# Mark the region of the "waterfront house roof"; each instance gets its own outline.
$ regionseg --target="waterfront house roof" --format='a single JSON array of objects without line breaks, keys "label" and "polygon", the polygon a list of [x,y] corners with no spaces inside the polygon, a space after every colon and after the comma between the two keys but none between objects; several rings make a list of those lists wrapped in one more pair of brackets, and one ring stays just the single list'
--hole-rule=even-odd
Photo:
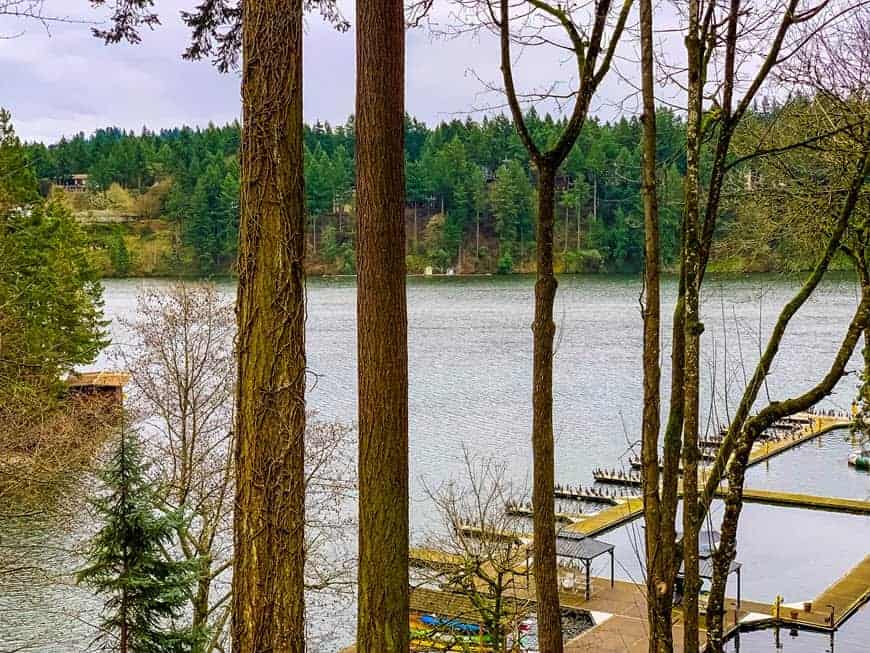
[{"label": "waterfront house roof", "polygon": [[122,388],[129,382],[131,377],[130,373],[122,371],[98,371],[92,372],[71,373],[66,380],[68,386],[74,388],[90,387],[99,388]]}]

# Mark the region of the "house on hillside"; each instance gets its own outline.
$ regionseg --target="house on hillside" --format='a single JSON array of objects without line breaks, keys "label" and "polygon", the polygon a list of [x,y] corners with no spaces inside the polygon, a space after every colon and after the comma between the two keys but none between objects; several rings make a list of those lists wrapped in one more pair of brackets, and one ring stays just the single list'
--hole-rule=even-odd
[{"label": "house on hillside", "polygon": [[87,189],[89,176],[88,174],[78,173],[80,174],[73,174],[61,177],[57,179],[57,185],[65,191],[72,192],[82,192]]},{"label": "house on hillside", "polygon": [[129,383],[131,376],[129,372],[118,372],[99,371],[95,372],[71,373],[65,381],[70,393],[84,395],[102,397],[119,406],[123,405],[123,389]]}]

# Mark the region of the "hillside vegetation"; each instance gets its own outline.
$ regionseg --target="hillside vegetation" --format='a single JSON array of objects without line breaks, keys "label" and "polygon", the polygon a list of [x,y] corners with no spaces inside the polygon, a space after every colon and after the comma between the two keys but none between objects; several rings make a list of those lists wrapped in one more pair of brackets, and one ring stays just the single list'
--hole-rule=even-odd
[{"label": "hillside vegetation", "polygon": [[[92,238],[98,268],[108,276],[231,273],[235,259],[239,215],[238,123],[135,133],[112,127],[63,139],[52,145],[31,142],[25,149],[45,195],[74,174],[88,174],[87,190],[60,194]],[[407,264],[410,272],[504,273],[534,271],[536,178],[510,121],[503,114],[478,120],[455,120],[430,127],[410,116],[405,120]],[[642,212],[640,190],[640,122],[634,117],[611,122],[587,121],[557,178],[556,272],[619,272],[639,270],[642,264]],[[355,270],[355,125],[353,117],[338,127],[319,122],[304,129],[307,224],[307,268],[313,274],[352,274]],[[685,127],[681,118],[669,110],[658,111],[662,257],[665,267],[672,264],[678,252],[683,180]],[[760,210],[744,203],[750,171],[735,171],[720,230],[731,246],[718,249],[714,269],[733,271],[763,271],[804,268],[800,253],[779,251],[777,240],[760,247],[737,247],[729,226],[755,219],[739,213]],[[563,126],[560,120],[530,112],[527,120],[538,142],[545,142]],[[784,107],[764,104],[753,113],[756,124],[772,121],[788,113]]]}]

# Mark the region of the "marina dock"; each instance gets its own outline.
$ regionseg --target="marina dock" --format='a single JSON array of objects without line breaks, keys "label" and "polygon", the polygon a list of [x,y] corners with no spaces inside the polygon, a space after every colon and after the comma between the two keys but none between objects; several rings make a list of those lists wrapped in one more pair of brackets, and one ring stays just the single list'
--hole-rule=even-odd
[{"label": "marina dock", "polygon": [[840,417],[820,415],[808,415],[810,422],[796,433],[778,440],[770,440],[757,443],[750,454],[748,466],[752,466],[785,452],[792,448],[821,436],[831,431],[848,427],[850,420],[845,417]]},{"label": "marina dock", "polygon": [[617,505],[607,508],[594,515],[587,516],[577,522],[565,527],[566,531],[592,537],[617,527],[634,519],[641,515],[643,510],[643,501],[641,497],[634,497],[620,500]]},{"label": "marina dock", "polygon": [[[562,608],[588,611],[597,624],[565,644],[565,653],[647,653],[649,636],[645,590],[641,578],[634,582],[617,580],[612,584],[610,578],[590,577],[592,592],[588,601],[581,589],[559,589]],[[726,632],[728,637],[741,628],[770,626],[795,627],[832,632],[870,599],[870,559],[870,554],[814,598],[779,605],[743,599],[739,606],[734,598],[726,599]],[[560,513],[560,533],[595,537],[643,516],[642,496],[621,497],[610,491],[578,486],[558,486],[554,491],[560,499],[599,502],[603,509],[594,513]],[[761,442],[754,447],[749,464],[756,465],[831,431],[848,426],[848,418],[809,414],[794,420],[795,430],[787,435]],[[870,516],[870,501],[744,488],[743,501]],[[412,610],[463,618],[472,622],[475,611],[466,598],[438,589],[414,588],[411,595]],[[511,598],[526,611],[535,611],[534,573],[526,561],[513,572],[517,577]],[[462,565],[458,556],[427,549],[412,549],[412,566],[447,568]],[[597,482],[637,486],[639,475],[628,471],[598,469],[594,476]],[[675,651],[682,651],[683,628],[681,611],[674,609],[673,629]],[[531,533],[488,533],[489,536],[505,537],[530,546]],[[512,506],[516,514],[531,516],[527,506]],[[462,530],[469,534],[480,534],[480,530],[468,525]],[[701,640],[705,638],[703,614]]]},{"label": "marina dock", "polygon": [[[839,512],[863,515],[870,515],[870,501],[866,501],[833,497],[819,496],[744,488],[743,493],[743,501],[750,503],[760,503],[774,505],[795,507],[832,512]],[[720,490],[720,495],[724,492]]]}]

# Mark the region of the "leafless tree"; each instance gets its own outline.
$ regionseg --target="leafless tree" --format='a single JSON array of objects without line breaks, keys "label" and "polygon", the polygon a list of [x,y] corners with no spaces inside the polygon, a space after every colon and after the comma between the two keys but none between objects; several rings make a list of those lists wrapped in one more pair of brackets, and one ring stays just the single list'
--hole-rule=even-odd
[{"label": "leafless tree", "polygon": [[[700,350],[700,293],[720,212],[726,175],[746,159],[736,162],[732,149],[733,137],[771,74],[802,50],[810,37],[820,34],[826,27],[845,19],[856,3],[804,3],[794,0],[782,4],[754,5],[736,0],[729,2],[693,0],[676,6],[682,16],[678,32],[686,44],[687,63],[664,67],[670,81],[685,89],[687,118],[687,169],[679,292],[674,314],[670,408],[663,438],[664,466],[662,473],[653,462],[659,439],[659,423],[644,416],[644,478],[648,568],[656,595],[652,598],[650,651],[671,650],[671,605],[675,572],[679,566],[681,549],[686,571],[685,618],[685,651],[698,651],[697,599],[699,584],[697,546],[698,530],[731,455],[790,319],[816,287],[830,262],[828,251],[836,251],[842,232],[833,231],[825,253],[799,293],[784,307],[753,378],[749,382],[705,488],[698,488],[698,465]],[[838,355],[825,379],[797,403],[781,402],[769,412],[762,411],[764,419],[784,408],[800,411],[805,399],[822,397],[842,374],[842,356]],[[684,474],[684,538],[680,548],[674,540],[680,447]],[[658,366],[645,364],[645,402],[659,406]],[[645,339],[653,337],[658,328],[657,310],[645,310]],[[866,318],[863,301],[841,346],[848,349],[856,326]],[[648,175],[644,185],[647,211],[655,211]],[[647,277],[647,292],[657,293],[658,281],[655,274]],[[702,174],[702,152],[709,149],[713,157]],[[645,128],[651,128],[650,108],[645,105]],[[776,154],[762,148],[752,156]],[[838,212],[837,224],[849,218]],[[652,66],[648,52],[643,65]],[[720,607],[711,601],[713,612]],[[651,158],[648,145],[645,157]]]},{"label": "leafless tree", "polygon": [[[118,350],[117,357],[132,374],[130,405],[149,438],[157,475],[168,510],[181,509],[189,518],[178,531],[179,550],[166,553],[201,560],[202,569],[191,599],[192,625],[211,634],[206,651],[227,650],[227,630],[231,606],[230,569],[233,562],[232,524],[234,487],[233,440],[235,375],[236,371],[234,346],[235,324],[231,304],[214,285],[203,283],[176,283],[168,289],[150,288],[140,292],[136,319],[123,321],[134,342]],[[352,501],[355,489],[350,441],[351,429],[338,423],[322,422],[309,413],[306,430],[305,492],[306,500],[305,590],[313,594],[343,595],[352,587]]]},{"label": "leafless tree", "polygon": [[165,502],[170,510],[181,509],[189,518],[177,528],[180,554],[188,560],[199,560],[202,566],[191,602],[193,627],[213,633],[208,652],[220,646],[229,614],[228,568],[231,564],[232,460],[232,412],[235,370],[233,344],[234,324],[232,308],[213,285],[177,283],[167,291],[155,288],[144,289],[138,297],[136,318],[122,321],[136,345],[117,349],[119,361],[132,373],[132,409],[143,420],[143,432],[148,436]]},{"label": "leafless tree", "polygon": [[[842,375],[861,335],[866,339],[870,321],[870,277],[867,273],[867,177],[870,172],[870,123],[867,108],[867,31],[868,5],[861,3],[828,7],[820,27],[808,22],[796,26],[802,45],[780,70],[780,79],[791,80],[795,88],[811,91],[805,109],[822,113],[811,129],[798,129],[799,133],[776,144],[776,130],[763,139],[775,141],[765,147],[780,160],[765,161],[769,170],[781,165],[795,174],[801,167],[788,164],[809,157],[809,165],[815,167],[801,193],[811,190],[818,176],[827,176],[830,182],[815,201],[801,202],[801,210],[815,214],[808,220],[817,223],[816,266],[794,298],[782,310],[753,375],[750,379],[700,500],[700,516],[708,509],[723,468],[728,480],[720,548],[714,556],[714,571],[708,615],[708,641],[712,650],[722,651],[724,595],[728,569],[736,554],[736,535],[742,504],[742,492],[749,455],[760,434],[777,419],[808,408],[832,391]],[[788,322],[813,291],[836,253],[841,252],[854,263],[859,283],[860,300],[835,357],[823,379],[800,395],[766,405],[753,416],[747,415],[755,403]],[[790,184],[780,177],[774,196],[786,192]],[[788,202],[780,202],[778,213],[788,213]],[[789,120],[782,120],[787,131]]]},{"label": "leafless tree", "polygon": [[508,482],[504,462],[476,458],[463,447],[464,476],[444,482],[434,489],[427,488],[427,494],[441,516],[442,529],[429,537],[429,546],[441,555],[420,578],[425,583],[436,583],[439,588],[459,593],[468,598],[474,610],[468,614],[454,615],[483,625],[493,649],[499,652],[507,650],[507,634],[515,630],[517,623],[533,611],[529,597],[528,546],[518,535],[522,529],[521,518],[515,516],[511,508],[522,503],[525,493],[519,491]]},{"label": "leafless tree", "polygon": [[[537,210],[535,310],[533,324],[533,413],[532,436],[533,460],[534,552],[539,631],[542,648],[553,653],[562,652],[561,612],[559,605],[555,542],[553,399],[552,375],[556,329],[553,314],[557,285],[553,263],[556,175],[576,141],[589,112],[593,97],[610,69],[633,4],[633,0],[553,3],[543,0],[454,0],[460,24],[455,31],[488,31],[498,38],[502,86],[488,85],[503,94],[519,136],[537,171]],[[557,84],[527,92],[518,89],[514,78],[515,48],[519,50],[540,45],[568,55],[575,68],[573,84],[564,89]],[[538,143],[527,125],[523,104],[548,100],[569,103],[568,121],[555,143]],[[433,4],[425,1],[413,3],[411,19],[416,22]]]}]

